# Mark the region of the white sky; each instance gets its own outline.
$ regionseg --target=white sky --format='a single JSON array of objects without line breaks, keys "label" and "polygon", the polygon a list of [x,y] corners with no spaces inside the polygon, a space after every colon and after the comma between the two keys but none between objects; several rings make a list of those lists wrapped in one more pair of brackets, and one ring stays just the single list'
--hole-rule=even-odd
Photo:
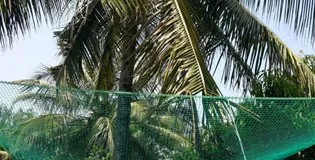
[{"label": "white sky", "polygon": [[[53,33],[54,28],[43,25],[43,26],[36,31],[16,41],[12,49],[0,52],[0,81],[11,81],[15,80],[31,78],[38,69],[43,64],[47,66],[58,64],[58,60],[56,56],[58,50],[56,45],[56,41],[53,37]],[[311,54],[315,53],[315,50],[310,43],[302,43],[306,41],[301,38],[297,38],[292,31],[287,26],[283,25],[278,26],[272,23],[268,23],[265,19],[258,15],[262,20],[263,22],[268,24],[273,31],[280,36],[280,37],[295,53],[299,53],[299,50],[303,49],[305,54]],[[229,87],[226,87],[221,84],[219,84],[222,91],[225,96],[237,96],[241,94],[236,91],[229,90]],[[221,77],[219,76],[215,76],[218,82]]]},{"label": "white sky", "polygon": [[52,28],[48,28],[47,26],[43,25],[42,27],[26,36],[21,38],[14,43],[12,49],[7,49],[4,53],[4,51],[0,52],[0,81],[10,81],[22,79],[31,78],[34,74],[39,68],[42,64],[49,65],[47,66],[57,64],[57,59],[56,54],[58,51],[56,44],[56,40],[53,37]]}]

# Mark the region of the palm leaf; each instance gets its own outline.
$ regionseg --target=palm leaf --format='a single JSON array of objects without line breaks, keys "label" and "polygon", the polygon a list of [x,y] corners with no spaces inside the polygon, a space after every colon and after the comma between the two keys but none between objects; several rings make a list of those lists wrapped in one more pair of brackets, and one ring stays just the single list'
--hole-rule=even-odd
[{"label": "palm leaf", "polygon": [[63,56],[64,60],[61,65],[61,69],[58,76],[57,85],[62,84],[74,87],[83,87],[82,84],[89,88],[97,89],[108,90],[114,87],[115,79],[115,63],[114,61],[115,57],[114,52],[120,49],[120,47],[114,47],[118,44],[117,37],[119,34],[114,23],[112,15],[108,10],[108,6],[104,6],[100,1],[94,0],[81,6],[81,9],[74,15],[72,19],[63,30],[55,33],[58,38],[59,44],[61,48],[59,55]]},{"label": "palm leaf", "polygon": [[107,149],[113,153],[114,147],[114,132],[113,119],[110,118],[112,117],[101,117],[97,119],[91,131],[89,141],[89,146],[91,146],[95,145],[103,147],[106,146],[106,150]]},{"label": "palm leaf", "polygon": [[[44,79],[50,82],[53,81],[51,82],[55,82],[59,79],[58,78],[62,65],[52,66],[48,67],[43,65],[40,69],[41,70],[37,71],[33,78],[35,80],[44,80]],[[34,84],[34,82],[27,82],[30,84]],[[42,85],[40,82],[39,85]]]},{"label": "palm leaf", "polygon": [[121,20],[128,20],[124,17],[131,16],[138,16],[146,13],[150,7],[147,5],[151,5],[150,1],[146,0],[135,0],[131,1],[119,0],[102,0],[103,5],[107,6],[118,15]]},{"label": "palm leaf", "polygon": [[[139,67],[137,82],[139,87],[146,85],[151,78],[157,76],[158,81],[163,83],[161,90],[164,93],[182,94],[185,93],[194,93],[203,92],[208,95],[220,95],[220,92],[217,86],[209,72],[204,62],[203,57],[200,51],[198,37],[195,25],[191,17],[189,7],[187,7],[188,3],[184,1],[169,0],[169,1],[158,4],[159,11],[158,9],[155,14],[161,18],[151,34],[148,37],[142,45],[146,46],[141,49],[138,54],[141,67]],[[155,60],[154,64],[150,61]],[[158,78],[159,74],[163,77]]]},{"label": "palm leaf", "polygon": [[[41,114],[42,112],[49,113],[61,113],[65,114],[74,115],[80,114],[94,108],[90,105],[86,105],[92,98],[94,93],[73,91],[70,91],[66,89],[56,88],[55,86],[44,80],[29,79],[27,80],[23,80],[15,81],[15,83],[24,84],[28,84],[22,87],[23,94],[17,96],[12,103],[14,105],[21,102],[29,102],[35,104],[33,109],[37,109]],[[44,84],[50,84],[48,86]],[[40,84],[42,85],[35,85]]]},{"label": "palm leaf", "polygon": [[139,160],[141,159],[146,160],[148,159],[153,160],[157,159],[155,154],[154,153],[149,151],[147,147],[148,146],[145,146],[140,143],[139,143],[138,139],[131,135],[130,134],[129,141],[131,142],[129,142],[131,146],[134,146],[131,149],[131,158],[129,159],[135,159]]},{"label": "palm leaf", "polygon": [[290,49],[285,45],[283,41],[264,24],[249,11],[239,2],[236,0],[232,0],[216,1],[210,0],[205,2],[205,6],[210,8],[202,14],[199,12],[198,16],[202,19],[212,19],[209,24],[207,21],[203,21],[204,26],[213,27],[213,21],[215,22],[227,37],[234,47],[237,48],[241,59],[250,67],[253,73],[259,73],[264,68],[278,68],[283,71],[294,73],[299,77],[301,77],[301,86],[307,89],[310,93],[314,93],[314,75],[310,71]]},{"label": "palm leaf", "polygon": [[233,44],[225,33],[215,23],[212,29],[206,30],[202,30],[198,32],[204,32],[209,34],[204,35],[201,43],[202,47],[203,54],[205,58],[205,61],[210,70],[214,70],[214,73],[216,73],[219,67],[223,68],[222,77],[222,81],[226,84],[230,83],[231,87],[241,88],[241,84],[244,90],[250,87],[250,82],[254,75],[253,70],[252,72],[252,67],[247,64],[243,57],[241,53]]},{"label": "palm leaf", "polygon": [[85,63],[89,68],[93,68],[97,66],[97,59],[98,53],[94,51],[98,48],[99,40],[95,41],[95,36],[99,33],[101,28],[108,20],[104,19],[103,15],[104,11],[101,3],[97,0],[94,0],[89,2],[82,4],[81,8],[75,14],[72,19],[65,28],[61,31],[55,32],[55,35],[58,36],[58,44],[61,49],[59,55],[64,57],[64,60],[61,65],[61,69],[58,77],[57,84],[73,84],[76,82],[80,82],[84,74],[83,73],[82,63]]},{"label": "palm leaf", "polygon": [[273,19],[279,22],[283,22],[287,24],[293,28],[296,34],[300,36],[304,36],[308,38],[311,38],[312,41],[314,41],[315,35],[315,31],[313,28],[315,24],[315,22],[313,18],[314,17],[315,9],[315,2],[313,1],[290,0],[277,0],[279,1],[267,0],[262,1],[260,0],[244,0],[240,3],[242,3],[246,5],[255,10],[261,9],[263,13],[269,17],[273,17]]},{"label": "palm leaf", "polygon": [[63,145],[68,144],[69,138],[73,134],[80,132],[82,127],[84,127],[85,123],[81,118],[75,117],[67,115],[57,114],[48,114],[46,115],[41,115],[30,119],[23,123],[17,128],[15,130],[12,136],[16,136],[16,144],[17,148],[31,149],[33,147],[39,147],[41,146],[47,149],[51,146],[54,146],[61,142]]},{"label": "palm leaf", "polygon": [[46,22],[56,20],[63,14],[66,8],[74,1],[70,0],[1,0],[0,3],[0,42],[2,47],[12,46],[11,45],[15,37],[20,35],[24,35],[33,27],[35,27],[43,21],[41,20],[46,20]]}]

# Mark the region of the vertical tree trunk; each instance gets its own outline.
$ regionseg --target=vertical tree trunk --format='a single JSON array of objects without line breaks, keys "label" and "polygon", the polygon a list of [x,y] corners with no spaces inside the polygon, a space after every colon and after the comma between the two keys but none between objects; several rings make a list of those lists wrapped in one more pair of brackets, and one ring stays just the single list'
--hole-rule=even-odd
[{"label": "vertical tree trunk", "polygon": [[204,155],[202,150],[201,141],[200,133],[198,125],[199,125],[199,121],[198,114],[197,110],[196,105],[194,102],[192,98],[191,97],[192,113],[193,129],[194,146],[196,151],[198,154],[198,156],[199,160],[204,160]]},{"label": "vertical tree trunk", "polygon": [[[116,117],[115,126],[116,128],[114,138],[114,160],[128,160],[129,158],[129,128],[130,119],[131,105],[131,95],[124,95],[120,94],[118,97],[118,105],[116,113]],[[133,73],[135,61],[135,57],[134,53],[136,45],[136,41],[131,41],[137,32],[137,26],[131,23],[129,27],[127,23],[125,31],[128,32],[124,38],[123,42],[124,44],[122,54],[122,59],[121,70],[119,84],[119,91],[130,92],[132,91],[133,77]],[[133,21],[130,22],[133,23]]]}]

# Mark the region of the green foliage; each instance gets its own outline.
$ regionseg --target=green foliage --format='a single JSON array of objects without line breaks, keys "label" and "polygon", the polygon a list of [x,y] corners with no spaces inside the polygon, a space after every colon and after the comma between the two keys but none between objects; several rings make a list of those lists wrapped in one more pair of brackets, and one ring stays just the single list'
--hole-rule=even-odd
[{"label": "green foliage", "polygon": [[[212,0],[197,1],[193,0],[167,0],[163,1],[149,0],[136,0],[132,1],[114,0],[42,1],[37,4],[32,1],[27,1],[23,7],[17,2],[2,3],[0,15],[5,19],[0,27],[2,32],[0,40],[4,41],[6,35],[9,39],[21,29],[23,34],[29,27],[28,19],[40,19],[41,13],[52,19],[52,13],[63,12],[63,8],[75,4],[72,18],[61,31],[55,32],[63,61],[60,65],[47,69],[47,73],[37,75],[38,79],[52,78],[53,83],[58,87],[86,88],[100,90],[123,89],[118,88],[118,84],[126,84],[122,81],[122,75],[128,77],[125,81],[130,83],[128,87],[138,91],[145,91],[175,94],[198,94],[221,96],[220,91],[210,72],[216,66],[224,64],[222,75],[224,82],[239,88],[244,82],[244,90],[248,87],[247,83],[253,78],[253,74],[261,70],[264,65],[279,67],[279,72],[287,71],[288,75],[278,74],[278,70],[273,73],[275,81],[269,83],[269,79],[258,79],[253,86],[257,88],[253,90],[254,94],[262,96],[293,96],[300,94],[294,86],[301,86],[307,94],[315,93],[315,78],[313,74],[275,34],[265,25],[258,20],[243,4],[246,4],[254,8],[260,6],[260,1],[250,0],[241,1],[231,0],[216,1]],[[88,147],[98,143],[103,145],[103,149],[112,152],[114,147],[113,134],[123,126],[113,124],[113,120],[120,118],[124,120],[125,133],[131,131],[130,141],[140,151],[144,153],[145,158],[154,156],[161,159],[169,156],[173,150],[180,150],[180,146],[186,145],[193,142],[195,146],[200,147],[193,139],[199,136],[197,132],[192,131],[199,127],[197,123],[193,123],[199,116],[206,121],[200,129],[206,141],[202,143],[204,152],[208,153],[210,157],[223,149],[219,156],[225,155],[230,156],[231,151],[217,144],[225,134],[208,131],[217,127],[210,123],[212,119],[220,119],[219,125],[223,125],[231,113],[232,106],[216,102],[211,105],[202,105],[206,115],[194,115],[188,110],[192,109],[180,104],[176,109],[176,104],[166,105],[140,106],[147,109],[143,114],[145,118],[129,117],[129,112],[124,116],[116,112],[117,104],[123,102],[93,93],[85,95],[61,94],[57,91],[47,91],[43,90],[18,98],[22,100],[33,100],[40,109],[49,112],[48,116],[40,115],[26,121],[24,114],[9,118],[19,123],[23,122],[15,133],[21,145],[24,139],[28,145],[36,145],[37,149],[41,147],[43,152],[50,152],[49,147],[42,147],[52,145],[52,138],[68,145],[60,145],[58,149],[65,151],[73,151],[73,142],[79,143],[80,148],[79,152],[84,155]],[[269,10],[277,9],[278,19],[294,25],[295,31],[299,33],[305,24],[302,19],[295,19],[292,13],[299,13],[309,19],[312,15],[313,7],[305,8],[295,1],[289,5],[283,0],[276,3],[266,0],[262,8]],[[128,62],[120,56],[127,53],[132,55],[135,60],[128,68],[132,73],[127,76],[122,72]],[[293,87],[279,88],[282,77],[287,77],[286,85]],[[103,159],[96,148],[91,157]],[[197,156],[190,150],[184,150],[188,157]],[[149,111],[157,108],[166,110],[157,114]],[[74,116],[79,112],[90,112],[92,115]],[[298,84],[295,78],[290,79],[291,72],[300,79]],[[214,57],[220,57],[217,63],[213,63]],[[186,111],[187,115],[180,113],[183,107]],[[84,137],[79,142],[75,137]],[[104,101],[115,101],[112,105]],[[309,6],[313,6],[311,2],[305,2]],[[5,125],[13,125],[5,120]],[[45,127],[39,127],[42,121]],[[55,143],[51,147],[56,147],[59,143]],[[155,154],[150,154],[150,150],[154,150]],[[278,14],[284,10],[286,14]],[[85,101],[81,105],[79,100]],[[212,146],[205,146],[209,142]],[[59,116],[53,115],[57,112]]]},{"label": "green foliage", "polygon": [[112,153],[111,155],[110,151],[102,149],[104,148],[102,147],[98,147],[94,145],[91,150],[88,157],[83,159],[86,160],[111,160],[112,158]]},{"label": "green foliage", "polygon": [[7,106],[4,104],[0,104],[0,127],[2,130],[11,129],[18,126],[25,121],[33,117],[34,116],[32,108],[25,111],[20,108],[18,111],[14,111],[12,106],[11,108]]},{"label": "green foliage", "polygon": [[315,55],[310,54],[306,54],[306,55],[302,57],[302,59],[303,63],[307,65],[314,74],[315,72]]},{"label": "green foliage", "polygon": [[[241,112],[237,114],[236,121],[240,130],[241,131],[245,131],[250,129],[253,132],[242,133],[244,141],[254,141],[263,143],[265,141],[267,144],[269,140],[274,140],[281,137],[278,136],[283,136],[295,133],[299,129],[305,127],[299,126],[303,124],[301,119],[297,116],[302,112],[296,112],[300,109],[304,109],[305,104],[304,106],[303,102],[297,101],[295,105],[288,105],[280,101],[264,100],[258,100],[254,102],[247,102],[240,104],[247,108],[259,116],[259,120],[251,118],[244,119],[243,117],[246,117],[246,113]],[[287,129],[290,129],[290,132],[287,132]],[[304,117],[307,119],[312,117]],[[267,138],[269,137],[273,137],[273,139]],[[307,114],[307,116],[312,116],[308,114]],[[255,135],[254,137],[250,135]],[[265,129],[268,128],[268,130]],[[267,137],[265,138],[261,137]]]},{"label": "green foliage", "polygon": [[[14,146],[12,139],[14,139],[12,135],[12,134],[23,122],[28,120],[34,116],[33,110],[32,109],[22,110],[22,108],[18,109],[17,111],[12,108],[14,107],[10,107],[5,104],[0,104],[0,151],[2,151],[2,153],[0,153],[0,159],[3,158],[9,158],[7,157],[15,158],[13,154],[14,151],[16,151],[16,146]],[[1,158],[1,154],[3,154],[2,156]]]},{"label": "green foliage", "polygon": [[[291,72],[286,71],[282,71],[279,69],[274,69],[272,70],[264,70],[258,75],[256,75],[251,84],[251,89],[250,94],[255,96],[258,97],[306,97],[310,96],[309,92],[310,90],[309,89],[302,86],[301,85],[301,77]],[[315,56],[313,55],[305,55],[305,56],[301,58],[303,63],[309,68],[311,72],[315,73]]]},{"label": "green foliage", "polygon": [[[305,97],[309,96],[308,92],[303,89],[300,85],[300,77],[298,77],[292,73],[286,72],[282,72],[279,70],[275,69],[273,70],[263,71],[260,75],[256,76],[256,77],[252,83],[252,87],[251,94],[257,97]],[[299,120],[312,123],[315,117],[314,117],[312,103],[297,103],[294,107],[290,106],[288,107],[281,103],[267,104],[264,102],[257,101],[255,105],[251,104],[244,104],[245,106],[250,107],[249,109],[260,116],[275,116],[279,114],[284,116],[280,116],[283,119],[284,125],[289,124],[284,122],[291,122],[297,120]],[[315,55],[305,55],[302,59],[305,64],[309,67],[311,71],[315,71]],[[264,115],[266,109],[273,110],[272,114]],[[268,119],[272,120],[277,117],[266,117],[264,119]],[[263,106],[259,107],[257,106],[263,104]],[[253,126],[256,122],[252,122]],[[247,123],[251,123],[248,120]],[[301,124],[300,122],[295,124]]]},{"label": "green foliage", "polygon": [[[315,121],[315,113],[314,104],[312,101],[306,102],[301,102],[297,101],[295,105],[286,106],[280,102],[271,103],[267,103],[262,101],[258,101],[254,103],[243,104],[246,106],[253,112],[259,115],[265,121],[259,122],[257,120],[251,119],[253,120],[239,121],[240,127],[245,127],[252,128],[255,134],[259,137],[265,137],[272,136],[276,139],[281,139],[282,136],[289,134],[294,134],[295,132],[302,131],[306,133],[313,128],[307,127],[314,125]],[[300,77],[291,73],[287,72],[283,72],[276,70],[263,71],[260,75],[255,78],[252,84],[252,89],[251,94],[257,97],[305,97],[309,96],[308,91],[300,86]],[[305,55],[302,59],[303,63],[306,64],[313,73],[315,72],[315,55]],[[292,156],[299,159],[305,157],[313,157],[314,146],[302,152]],[[257,126],[258,123],[264,125],[264,128],[268,128],[271,130],[269,132],[263,131],[265,130],[259,131],[263,128]],[[285,131],[278,128],[291,128],[290,132]],[[272,125],[275,120],[281,125]],[[240,113],[240,117],[245,116]],[[257,141],[263,139],[259,138]],[[269,141],[266,138],[265,141]]]},{"label": "green foliage", "polygon": [[172,159],[177,160],[198,160],[198,155],[194,149],[192,148],[187,148],[183,149],[183,150],[176,153],[174,155]]},{"label": "green foliage", "polygon": [[303,90],[303,89],[300,85],[300,81],[299,77],[296,76],[291,74],[292,73],[283,72],[279,70],[269,70],[267,71],[262,71],[262,73],[255,78],[252,83],[251,95],[253,95],[257,97],[302,97],[307,96],[307,92]]},{"label": "green foliage", "polygon": [[[236,139],[231,139],[231,137],[236,138],[235,131],[232,130],[232,128],[224,124],[222,126],[218,126],[207,130],[203,133],[201,137],[202,139],[202,146],[203,152],[207,158],[208,160],[212,159],[216,160],[223,159],[231,159],[235,158],[235,150],[233,150],[224,144],[229,141],[233,141]],[[239,142],[235,141],[236,145]]]}]

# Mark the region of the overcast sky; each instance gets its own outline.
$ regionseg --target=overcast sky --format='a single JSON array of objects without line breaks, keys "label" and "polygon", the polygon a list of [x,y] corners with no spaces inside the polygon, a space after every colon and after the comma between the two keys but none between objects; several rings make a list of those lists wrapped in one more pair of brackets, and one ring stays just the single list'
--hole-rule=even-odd
[{"label": "overcast sky", "polygon": [[[48,27],[44,25],[35,32],[33,32],[23,38],[21,38],[14,43],[13,49],[9,49],[0,53],[0,81],[11,81],[15,80],[31,78],[38,69],[43,64],[47,66],[58,64],[58,60],[56,56],[58,50],[56,45],[56,41],[53,37],[52,31],[57,27]],[[263,22],[268,24],[268,25],[294,52],[298,54],[302,48],[306,54],[311,54],[315,53],[314,49],[310,43],[306,43],[305,39],[297,38],[292,31],[287,26],[283,25],[276,25],[273,23],[267,22],[264,18],[259,15],[257,15]],[[234,91],[230,91],[229,88],[224,86],[220,84],[222,91],[225,96],[236,96],[240,94]],[[218,80],[219,76],[215,76]]]}]

